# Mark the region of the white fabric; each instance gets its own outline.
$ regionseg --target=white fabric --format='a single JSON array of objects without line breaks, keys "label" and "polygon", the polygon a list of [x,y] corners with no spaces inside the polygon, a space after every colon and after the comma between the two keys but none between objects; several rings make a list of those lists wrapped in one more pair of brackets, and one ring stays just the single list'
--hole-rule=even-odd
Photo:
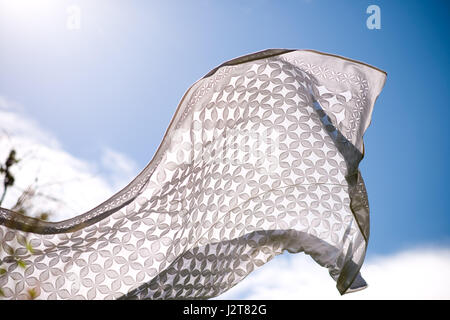
[{"label": "white fabric", "polygon": [[161,144],[151,162],[127,187],[94,209],[72,219],[56,223],[38,221],[0,208],[0,268],[5,269],[0,276],[0,286],[6,298],[26,298],[32,288],[39,299],[103,299],[126,298],[137,299],[210,298],[218,295],[235,285],[251,272],[285,250],[293,253],[304,252],[328,269],[341,294],[366,287],[366,283],[358,273],[364,259],[369,233],[369,210],[366,191],[357,166],[364,155],[362,137],[370,122],[374,103],[384,84],[386,74],[378,69],[353,60],[308,50],[285,50],[273,49],[234,59],[211,71],[188,90],[179,105]]}]

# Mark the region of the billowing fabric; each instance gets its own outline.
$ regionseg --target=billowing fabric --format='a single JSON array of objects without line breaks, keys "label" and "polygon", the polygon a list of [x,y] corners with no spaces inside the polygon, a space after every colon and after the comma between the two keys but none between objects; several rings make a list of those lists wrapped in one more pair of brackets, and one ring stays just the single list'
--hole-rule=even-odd
[{"label": "billowing fabric", "polygon": [[277,49],[263,51],[229,61],[211,71],[188,90],[181,101],[160,146],[151,162],[128,186],[91,211],[61,222],[44,222],[22,216],[2,208],[0,214],[1,267],[0,284],[5,298],[26,298],[32,288],[38,299],[153,299],[210,298],[220,294],[237,284],[251,272],[286,250],[292,253],[304,252],[329,271],[341,294],[367,286],[359,272],[364,259],[369,235],[369,210],[366,190],[358,166],[364,151],[362,137],[370,122],[374,103],[385,82],[386,74],[371,66],[345,58],[308,50],[286,50]]}]

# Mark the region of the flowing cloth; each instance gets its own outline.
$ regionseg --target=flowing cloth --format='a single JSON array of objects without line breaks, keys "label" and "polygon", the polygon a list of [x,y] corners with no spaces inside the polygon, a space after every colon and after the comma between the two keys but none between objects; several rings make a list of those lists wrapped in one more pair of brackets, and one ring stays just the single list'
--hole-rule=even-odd
[{"label": "flowing cloth", "polygon": [[366,284],[359,272],[364,259],[369,235],[369,209],[366,190],[358,166],[364,152],[362,137],[370,122],[373,106],[385,82],[386,74],[378,69],[357,61],[309,50],[293,50],[271,49],[234,59],[214,69],[188,89],[181,101],[154,157],[141,173],[125,188],[97,207],[74,218],[59,222],[45,222],[0,208],[0,287],[5,298],[26,299],[31,293],[39,299],[203,299],[217,296],[237,284],[251,272],[286,250],[292,253],[304,252],[329,271],[341,294],[364,288]]}]

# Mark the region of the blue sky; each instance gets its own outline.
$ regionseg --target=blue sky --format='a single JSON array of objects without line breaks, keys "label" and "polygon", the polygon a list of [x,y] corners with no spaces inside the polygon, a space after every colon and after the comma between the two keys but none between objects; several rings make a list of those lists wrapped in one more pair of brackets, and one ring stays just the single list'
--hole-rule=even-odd
[{"label": "blue sky", "polygon": [[[219,64],[235,57],[268,48],[287,48],[312,49],[344,56],[371,64],[388,72],[387,82],[375,106],[372,122],[365,136],[366,156],[360,166],[368,191],[371,210],[371,235],[367,256],[389,254],[417,246],[430,245],[449,247],[450,243],[450,217],[447,210],[449,172],[448,167],[450,129],[448,125],[450,93],[449,72],[450,6],[448,1],[337,1],[327,0],[269,1],[146,1],[82,0],[62,1],[41,0],[38,6],[27,0],[0,0],[0,96],[20,106],[21,111],[55,136],[67,152],[86,161],[97,161],[104,147],[115,149],[133,160],[139,170],[145,166],[157,148],[180,99],[189,86]],[[366,8],[373,3],[381,8],[381,30],[369,30],[366,26]],[[66,27],[69,4],[81,9],[80,29],[71,30]]]}]

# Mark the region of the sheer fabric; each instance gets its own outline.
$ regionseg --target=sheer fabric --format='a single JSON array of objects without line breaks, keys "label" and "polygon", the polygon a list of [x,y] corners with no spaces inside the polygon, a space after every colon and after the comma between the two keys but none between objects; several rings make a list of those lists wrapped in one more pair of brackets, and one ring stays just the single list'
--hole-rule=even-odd
[{"label": "sheer fabric", "polygon": [[358,61],[309,50],[290,50],[272,49],[231,60],[214,69],[188,89],[181,101],[161,143],[154,157],[143,171],[125,188],[97,207],[72,219],[59,222],[43,222],[0,208],[0,259],[1,265],[0,286],[6,299],[27,298],[31,288],[38,299],[153,299],[210,298],[220,294],[237,284],[251,272],[285,250],[292,253],[304,252],[329,271],[341,294],[367,286],[359,272],[364,259],[369,235],[369,209],[366,190],[358,166],[364,152],[362,137],[370,122],[373,106],[385,82],[386,73]]}]

